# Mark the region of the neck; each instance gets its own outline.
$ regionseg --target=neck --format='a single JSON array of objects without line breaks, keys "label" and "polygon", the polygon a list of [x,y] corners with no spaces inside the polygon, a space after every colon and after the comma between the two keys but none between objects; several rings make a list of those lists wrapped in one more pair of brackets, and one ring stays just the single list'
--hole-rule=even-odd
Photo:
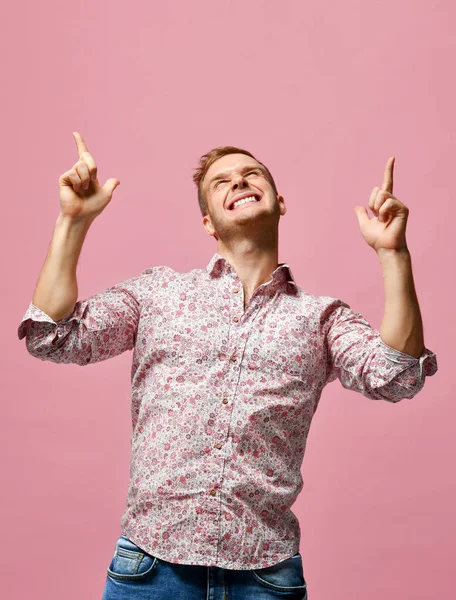
[{"label": "neck", "polygon": [[245,298],[248,300],[258,286],[270,280],[272,272],[278,267],[278,232],[274,234],[266,235],[257,239],[247,238],[226,241],[218,240],[218,247],[217,252],[232,264],[243,285]]}]

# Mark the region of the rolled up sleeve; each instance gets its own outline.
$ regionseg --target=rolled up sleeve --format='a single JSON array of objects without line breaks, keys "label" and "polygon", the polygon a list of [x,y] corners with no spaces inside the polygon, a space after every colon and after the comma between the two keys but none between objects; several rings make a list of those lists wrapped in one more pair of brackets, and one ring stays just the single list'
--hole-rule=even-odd
[{"label": "rolled up sleeve", "polygon": [[139,275],[117,284],[84,300],[76,302],[72,313],[57,322],[31,302],[18,328],[18,336],[20,340],[26,337],[26,348],[31,355],[42,360],[60,363],[73,363],[81,366],[105,360],[132,349],[135,345],[141,308],[141,302],[144,291],[144,276],[151,271],[147,270]]},{"label": "rolled up sleeve", "polygon": [[385,344],[380,336],[380,331],[373,328],[361,314],[351,310],[349,305],[337,299],[332,299],[323,310],[322,323],[325,333],[327,356],[327,383],[338,378],[344,388],[358,392],[370,399],[397,402],[404,398],[412,398],[423,388],[426,376],[433,376],[438,369],[435,353],[425,347],[419,358],[404,353]]}]

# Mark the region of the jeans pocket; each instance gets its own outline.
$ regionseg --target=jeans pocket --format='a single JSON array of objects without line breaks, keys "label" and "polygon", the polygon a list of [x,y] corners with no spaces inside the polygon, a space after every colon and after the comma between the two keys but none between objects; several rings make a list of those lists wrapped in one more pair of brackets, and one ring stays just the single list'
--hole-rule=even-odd
[{"label": "jeans pocket", "polygon": [[116,542],[116,548],[112,559],[107,571],[108,576],[115,580],[126,581],[139,581],[144,579],[150,575],[155,569],[157,564],[157,558],[147,553],[122,534]]},{"label": "jeans pocket", "polygon": [[252,570],[253,577],[263,587],[280,592],[300,593],[303,594],[306,592],[307,584],[304,577],[301,554],[299,552],[291,557],[274,565],[265,568]]}]

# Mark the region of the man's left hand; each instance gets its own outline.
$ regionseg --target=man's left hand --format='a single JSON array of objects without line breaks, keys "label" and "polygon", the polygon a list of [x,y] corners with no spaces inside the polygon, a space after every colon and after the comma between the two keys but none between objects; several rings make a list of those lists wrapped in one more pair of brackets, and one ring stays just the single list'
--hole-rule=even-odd
[{"label": "man's left hand", "polygon": [[362,234],[367,243],[377,252],[382,249],[397,251],[408,251],[405,235],[409,209],[393,195],[393,172],[395,157],[391,157],[387,163],[381,188],[377,186],[373,188],[369,202],[369,207],[375,215],[371,220],[365,206],[356,206],[355,211]]}]

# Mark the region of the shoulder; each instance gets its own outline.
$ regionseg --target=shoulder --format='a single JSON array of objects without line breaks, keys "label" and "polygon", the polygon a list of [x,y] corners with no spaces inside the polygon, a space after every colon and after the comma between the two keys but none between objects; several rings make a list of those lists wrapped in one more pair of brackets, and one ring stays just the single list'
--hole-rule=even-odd
[{"label": "shoulder", "polygon": [[310,293],[294,283],[288,285],[288,290],[295,299],[299,303],[309,311],[319,314],[330,312],[340,307],[350,308],[349,304],[339,298],[327,295],[318,295]]}]

